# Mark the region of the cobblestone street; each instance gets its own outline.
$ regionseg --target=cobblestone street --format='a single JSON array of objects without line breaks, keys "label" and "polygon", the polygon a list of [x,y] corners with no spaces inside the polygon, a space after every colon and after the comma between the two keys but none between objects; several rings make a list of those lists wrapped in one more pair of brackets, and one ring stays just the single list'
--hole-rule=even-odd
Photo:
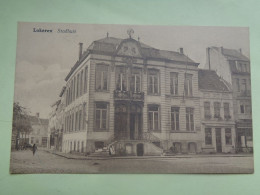
[{"label": "cobblestone street", "polygon": [[213,156],[207,157],[203,156],[183,157],[168,157],[156,158],[152,157],[148,158],[128,158],[118,159],[110,158],[106,160],[101,160],[69,159],[49,153],[45,151],[37,151],[35,156],[33,156],[31,151],[27,150],[28,151],[18,151],[12,152],[11,159],[11,165],[10,169],[11,173],[244,173],[253,172],[253,156],[237,156],[229,157]]}]

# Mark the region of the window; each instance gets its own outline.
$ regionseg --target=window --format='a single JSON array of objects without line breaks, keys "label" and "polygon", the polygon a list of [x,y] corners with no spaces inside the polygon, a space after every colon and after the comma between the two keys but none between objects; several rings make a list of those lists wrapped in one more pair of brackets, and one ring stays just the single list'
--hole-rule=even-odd
[{"label": "window", "polygon": [[252,113],[251,109],[251,105],[249,104],[242,103],[241,105],[240,103],[240,113],[243,114],[251,114]]},{"label": "window", "polygon": [[170,93],[173,95],[178,95],[178,73],[172,73],[174,72],[170,73]]},{"label": "window", "polygon": [[157,105],[152,105],[148,106],[148,120],[149,130],[154,131],[159,130],[159,106]]},{"label": "window", "polygon": [[34,142],[34,137],[31,137],[31,144],[35,143]]},{"label": "window", "polygon": [[247,65],[246,64],[242,64],[242,72],[247,72]]},{"label": "window", "polygon": [[205,144],[208,145],[212,145],[212,132],[211,128],[205,128]]},{"label": "window", "polygon": [[71,101],[75,100],[74,99],[74,80],[72,78],[71,89]]},{"label": "window", "polygon": [[72,115],[72,131],[76,130],[74,128],[74,112]]},{"label": "window", "polygon": [[81,151],[83,154],[84,150],[84,141],[82,141],[81,144]]},{"label": "window", "polygon": [[80,97],[83,93],[82,94],[83,90],[83,69],[80,74],[80,95],[79,93]]},{"label": "window", "polygon": [[74,141],[74,151],[76,151],[76,141]]},{"label": "window", "polygon": [[78,129],[78,121],[79,119],[78,114],[78,110],[76,113],[75,126],[75,131],[78,131],[79,127]]},{"label": "window", "polygon": [[220,102],[214,102],[214,118],[220,118]]},{"label": "window", "polygon": [[192,96],[192,75],[190,74],[185,74],[185,82],[184,86],[185,90],[185,95],[188,96]]},{"label": "window", "polygon": [[246,79],[242,79],[241,84],[241,91],[244,92],[247,90],[247,83]]},{"label": "window", "polygon": [[178,130],[179,130],[179,107],[171,107],[171,130],[175,131]]},{"label": "window", "polygon": [[186,130],[189,131],[194,131],[194,109],[192,108],[186,108]]},{"label": "window", "polygon": [[88,79],[88,67],[85,68],[84,77],[84,93],[88,92],[87,91]]},{"label": "window", "polygon": [[242,70],[242,64],[237,62],[236,63],[236,67],[239,72],[243,71]]},{"label": "window", "polygon": [[239,93],[240,89],[240,83],[238,78],[236,78],[236,84],[237,90]]},{"label": "window", "polygon": [[109,90],[108,89],[108,66],[104,65],[97,65],[96,68],[96,90],[105,91]]},{"label": "window", "polygon": [[241,114],[245,113],[245,109],[243,104],[241,104],[240,107],[240,113],[243,113]]},{"label": "window", "polygon": [[126,71],[125,67],[117,67],[116,70],[116,90],[123,91],[127,91],[127,80]]},{"label": "window", "polygon": [[230,119],[231,118],[230,113],[229,103],[224,103],[224,118],[226,119]]},{"label": "window", "polygon": [[103,103],[99,102],[101,103],[96,103],[96,105],[95,120],[96,120],[95,125],[96,129],[101,130],[105,130],[107,127],[107,110],[108,105],[107,103]]},{"label": "window", "polygon": [[77,87],[76,82],[76,77],[74,77],[74,85],[73,89],[74,87],[73,94],[73,100],[75,100],[76,96],[76,85]]},{"label": "window", "polygon": [[158,95],[159,93],[159,71],[157,70],[149,70],[148,73],[148,92],[149,94]]},{"label": "window", "polygon": [[133,69],[132,73],[131,84],[130,82],[131,87],[131,91],[135,93],[136,93],[141,91],[141,70],[137,69]]},{"label": "window", "polygon": [[79,96],[79,90],[80,80],[80,76],[78,73],[77,77],[77,81],[76,92],[76,98],[80,97]]},{"label": "window", "polygon": [[82,117],[82,111],[80,109],[79,114],[78,127],[79,130],[83,129],[82,128],[82,123],[81,125]]},{"label": "window", "polygon": [[210,106],[210,102],[204,102],[204,115],[205,119],[210,119],[211,117]]},{"label": "window", "polygon": [[230,128],[226,128],[225,131],[225,135],[226,145],[232,145],[232,138],[231,129]]}]

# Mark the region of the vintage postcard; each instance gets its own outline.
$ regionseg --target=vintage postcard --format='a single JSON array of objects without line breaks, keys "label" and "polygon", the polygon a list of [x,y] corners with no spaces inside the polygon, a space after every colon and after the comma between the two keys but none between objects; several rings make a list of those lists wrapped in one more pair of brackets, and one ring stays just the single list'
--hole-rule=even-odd
[{"label": "vintage postcard", "polygon": [[49,23],[32,23],[20,22],[18,26],[18,32],[14,99],[10,172],[15,174],[36,173],[204,173],[254,173],[251,91],[249,37],[249,29],[244,27],[216,27],[170,26],[111,25]]}]

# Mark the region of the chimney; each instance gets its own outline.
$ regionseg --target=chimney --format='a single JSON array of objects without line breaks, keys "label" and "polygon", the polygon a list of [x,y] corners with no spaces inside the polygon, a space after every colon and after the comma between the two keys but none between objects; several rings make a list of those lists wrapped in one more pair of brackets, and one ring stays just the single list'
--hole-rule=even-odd
[{"label": "chimney", "polygon": [[184,54],[183,49],[184,48],[179,48],[179,52],[180,54]]},{"label": "chimney", "polygon": [[242,55],[242,48],[239,48],[239,51]]},{"label": "chimney", "polygon": [[83,43],[79,43],[79,61],[81,59],[82,55]]},{"label": "chimney", "polygon": [[40,114],[38,111],[36,114],[37,119],[38,117],[39,119]]}]

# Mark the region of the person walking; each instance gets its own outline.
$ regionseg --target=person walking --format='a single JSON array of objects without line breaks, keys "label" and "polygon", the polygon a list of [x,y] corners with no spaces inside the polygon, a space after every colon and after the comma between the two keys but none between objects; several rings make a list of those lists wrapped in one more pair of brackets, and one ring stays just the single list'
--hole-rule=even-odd
[{"label": "person walking", "polygon": [[33,153],[34,156],[36,151],[37,149],[37,148],[36,144],[34,144],[32,149]]}]

